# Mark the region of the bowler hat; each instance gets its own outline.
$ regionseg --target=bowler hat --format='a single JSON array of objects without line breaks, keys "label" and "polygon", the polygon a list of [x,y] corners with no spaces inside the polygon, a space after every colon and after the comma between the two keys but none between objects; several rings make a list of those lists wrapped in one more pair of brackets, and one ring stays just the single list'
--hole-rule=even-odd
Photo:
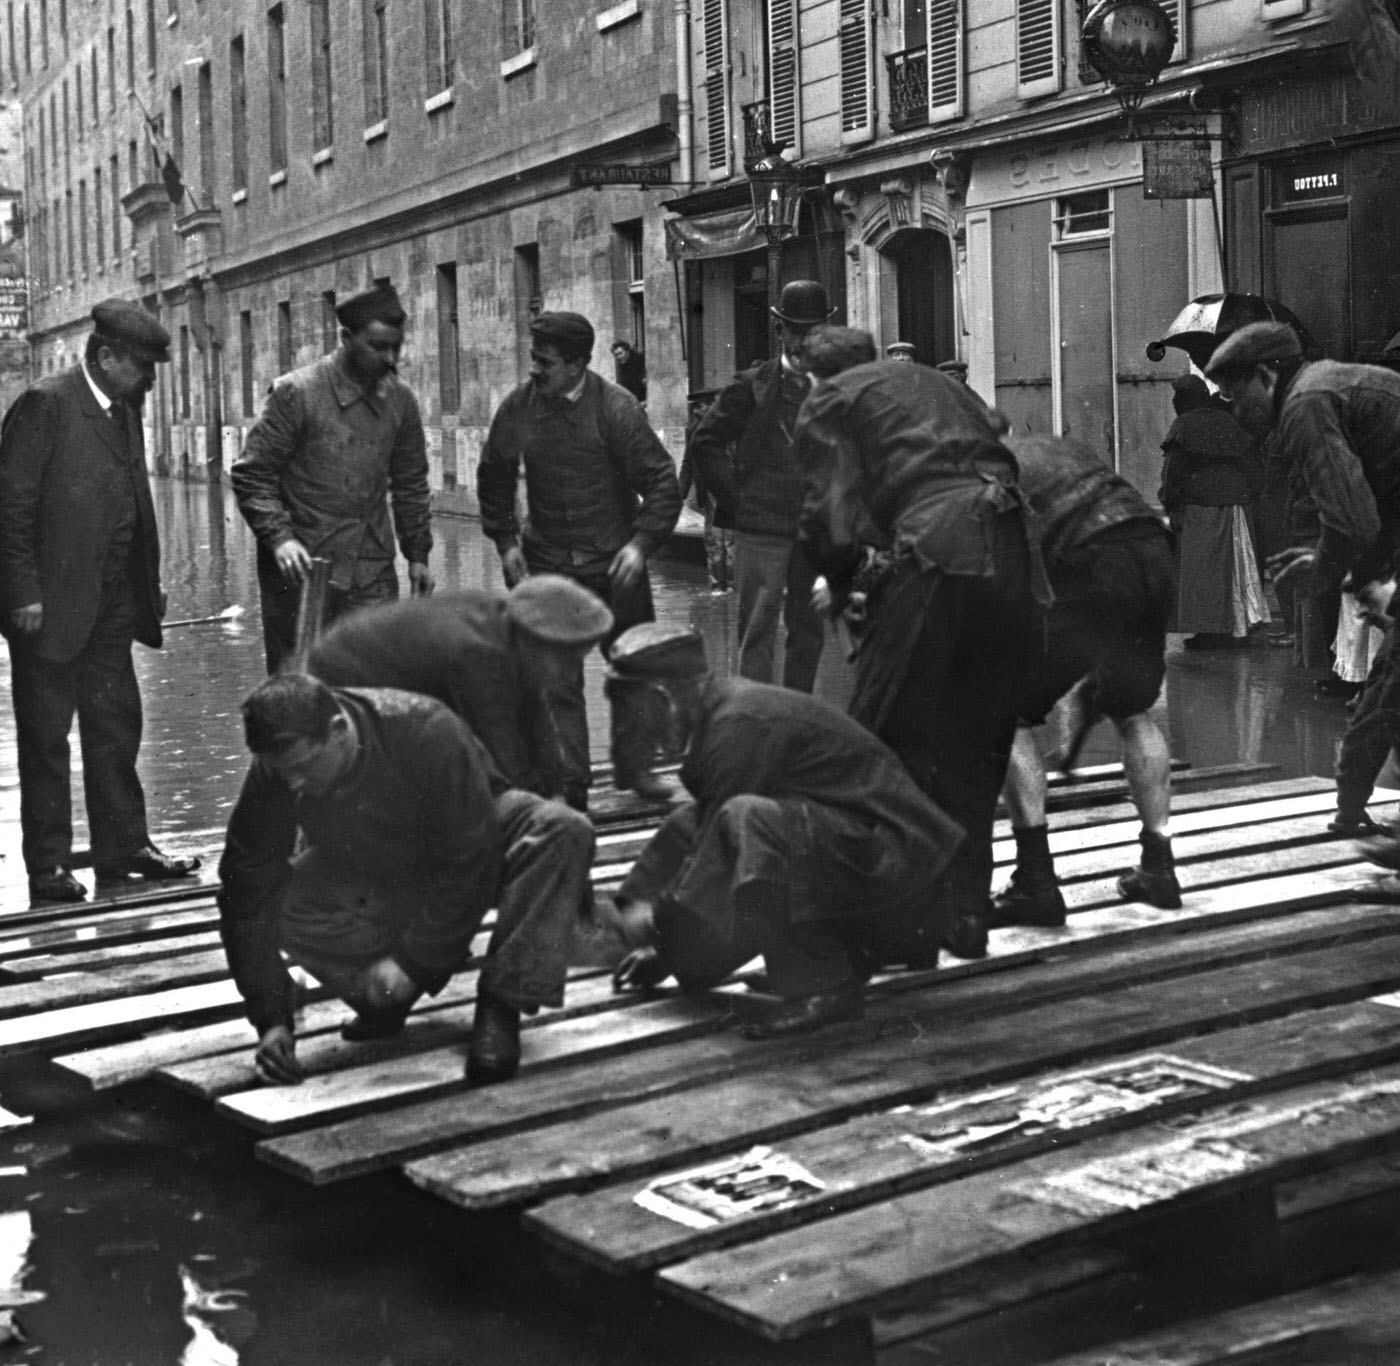
[{"label": "bowler hat", "polygon": [[169,361],[170,334],[157,318],[138,303],[120,298],[108,298],[95,305],[91,311],[95,332],[105,339],[149,353],[155,361]]},{"label": "bowler hat", "polygon": [[542,574],[530,576],[515,586],[507,597],[507,615],[521,631],[549,643],[572,646],[589,646],[601,639],[613,628],[613,615],[600,598],[573,580],[561,575]]},{"label": "bowler hat", "polygon": [[1235,331],[1218,346],[1205,367],[1206,377],[1218,382],[1222,376],[1231,376],[1252,370],[1255,366],[1273,364],[1302,357],[1302,348],[1296,331],[1285,323],[1268,321],[1249,324]]},{"label": "bowler hat", "polygon": [[783,286],[779,303],[770,310],[780,320],[794,326],[814,326],[828,320],[836,310],[829,306],[826,289],[820,282],[812,280],[793,280]]},{"label": "bowler hat", "polygon": [[541,312],[530,321],[529,331],[542,341],[555,346],[564,357],[592,355],[595,337],[594,329],[587,319],[578,313],[563,311]]},{"label": "bowler hat", "polygon": [[653,622],[630,627],[615,641],[608,654],[610,669],[619,677],[636,679],[679,680],[699,677],[708,671],[703,638],[692,628]]},{"label": "bowler hat", "polygon": [[337,305],[335,311],[338,322],[351,333],[356,333],[371,324],[377,322],[399,329],[405,322],[406,314],[399,296],[392,285],[385,283],[375,285],[344,300]]}]

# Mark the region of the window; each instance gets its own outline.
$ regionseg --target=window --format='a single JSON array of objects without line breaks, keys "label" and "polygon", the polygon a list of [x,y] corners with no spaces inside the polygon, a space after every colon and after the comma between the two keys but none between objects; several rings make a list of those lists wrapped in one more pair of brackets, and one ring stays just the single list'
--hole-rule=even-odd
[{"label": "window", "polygon": [[99,99],[100,89],[99,63],[98,50],[95,44],[90,53],[91,119],[95,127],[100,117]]},{"label": "window", "polygon": [[792,158],[802,155],[801,132],[798,8],[797,0],[768,0],[767,11],[769,124],[774,139],[786,141]]},{"label": "window", "polygon": [[116,63],[116,34],[115,25],[110,25],[107,30],[107,50],[109,83],[108,90],[108,105],[109,113],[115,114],[117,107],[117,101],[116,94],[118,77]]},{"label": "window", "polygon": [[56,196],[53,203],[53,267],[50,278],[54,282],[61,278],[63,271],[62,199]]},{"label": "window", "polygon": [[47,67],[49,63],[48,7],[47,0],[39,0],[40,48],[42,66]]},{"label": "window", "polygon": [[98,165],[93,171],[93,237],[95,266],[100,273],[103,269],[105,240],[103,215],[105,211],[104,202],[102,170]]},{"label": "window", "polygon": [[234,191],[246,190],[248,181],[248,124],[245,43],[243,35],[239,34],[230,42],[230,118],[232,187]]},{"label": "window", "polygon": [[190,332],[189,326],[181,324],[179,331],[179,402],[181,418],[188,420],[191,416],[190,382],[191,374]]},{"label": "window", "polygon": [[14,0],[7,0],[6,16],[7,49],[9,57],[9,71],[12,85],[17,85],[19,77],[18,64],[18,54],[16,44],[16,29],[14,15]]},{"label": "window", "polygon": [[64,202],[64,231],[67,242],[66,263],[68,276],[72,279],[76,276],[76,258],[73,213],[73,194],[72,189],[65,191]]},{"label": "window", "polygon": [[638,350],[645,350],[645,269],[642,222],[635,221],[615,225],[617,256],[621,268],[617,276],[625,287],[622,312],[618,319],[617,336],[629,339]]},{"label": "window", "polygon": [[89,232],[88,187],[86,179],[79,179],[78,193],[79,263],[84,276],[88,274],[90,265],[89,254]]},{"label": "window", "polygon": [[541,281],[539,248],[537,243],[516,247],[514,257],[514,280],[517,327],[517,359],[522,371],[528,363],[530,346],[529,323],[544,307]]},{"label": "window", "polygon": [[132,9],[128,7],[125,14],[126,26],[125,30],[126,44],[126,69],[128,90],[135,89],[135,47],[134,18]]},{"label": "window", "polygon": [[212,193],[215,180],[215,157],[212,70],[210,62],[200,63],[197,75],[197,102],[199,147],[200,151],[199,184],[201,188],[202,204],[212,207]]},{"label": "window", "polygon": [[454,67],[451,19],[451,0],[425,0],[426,64],[428,93],[433,94],[450,88],[453,83]]},{"label": "window", "polygon": [[61,90],[62,94],[62,142],[63,152],[66,157],[71,148],[72,142],[69,90],[67,79],[62,82]]},{"label": "window", "polygon": [[1017,98],[1027,99],[1057,92],[1060,87],[1060,26],[1057,0],[1015,0]]},{"label": "window", "polygon": [[146,59],[148,72],[154,76],[157,63],[157,28],[155,0],[147,0],[146,31]]},{"label": "window", "polygon": [[30,13],[27,4],[24,11],[24,63],[26,77],[32,73],[32,29]]},{"label": "window", "polygon": [[245,417],[250,418],[255,416],[254,354],[252,315],[250,311],[240,311],[239,320],[239,345],[242,410]]},{"label": "window", "polygon": [[121,192],[119,174],[119,157],[113,154],[109,162],[109,176],[111,201],[112,233],[112,251],[114,258],[119,258],[122,250],[122,219]]},{"label": "window", "polygon": [[144,179],[140,174],[138,141],[132,138],[128,143],[128,177],[129,187],[134,190]]},{"label": "window", "polygon": [[437,266],[437,306],[440,409],[443,414],[456,413],[460,407],[459,331],[458,312],[457,272],[455,262]]},{"label": "window", "polygon": [[42,105],[38,109],[38,151],[39,165],[41,172],[45,162],[45,148],[46,144],[45,127],[45,117]]},{"label": "window", "polygon": [[284,300],[277,303],[277,358],[279,374],[287,374],[293,367],[292,311],[290,300]]},{"label": "window", "polygon": [[929,117],[931,122],[961,117],[964,111],[963,92],[963,43],[964,25],[962,0],[931,0],[927,15],[927,44],[929,76]]},{"label": "window", "polygon": [[270,8],[267,13],[267,54],[269,93],[269,133],[270,167],[273,172],[285,172],[287,165],[286,110],[285,29],[284,11],[280,3]]},{"label": "window", "polygon": [[339,324],[336,314],[336,292],[331,290],[321,292],[321,317],[323,353],[328,355],[335,351],[339,344]]},{"label": "window", "polygon": [[868,0],[840,0],[838,54],[841,143],[867,141],[874,133],[873,78],[873,48]]},{"label": "window", "polygon": [[731,140],[729,82],[730,65],[726,0],[703,0],[703,15],[706,165],[711,178],[727,177],[731,171]]},{"label": "window", "polygon": [[74,107],[76,126],[76,136],[78,143],[85,140],[83,70],[80,63],[76,68],[74,73],[75,87],[75,96]]},{"label": "window", "polygon": [[59,163],[60,146],[59,141],[59,125],[57,108],[57,96],[51,91],[49,106],[50,140],[50,147],[52,164],[56,168]]},{"label": "window", "polygon": [[1106,233],[1112,229],[1109,191],[1103,190],[1062,197],[1055,201],[1055,223],[1057,240]]},{"label": "window", "polygon": [[313,131],[313,151],[333,146],[332,65],[330,29],[329,0],[310,0],[310,29]]},{"label": "window", "polygon": [[386,120],[388,116],[388,52],[386,0],[363,0],[365,127],[372,127]]},{"label": "window", "polygon": [[170,151],[176,165],[180,170],[182,176],[187,176],[185,149],[184,126],[185,124],[183,90],[181,85],[177,84],[171,88],[169,110]]},{"label": "window", "polygon": [[[502,37],[505,56],[510,56],[523,52],[534,46],[536,21],[534,0],[503,0],[503,24]],[[718,4],[723,0],[713,0]]]}]

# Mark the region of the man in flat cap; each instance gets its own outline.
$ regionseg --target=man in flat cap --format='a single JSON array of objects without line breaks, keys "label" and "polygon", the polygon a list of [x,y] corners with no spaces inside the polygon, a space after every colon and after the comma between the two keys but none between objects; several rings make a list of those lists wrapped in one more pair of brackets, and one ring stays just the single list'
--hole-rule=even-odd
[{"label": "man in flat cap", "polygon": [[[679,516],[681,502],[674,462],[648,423],[644,411],[631,394],[589,368],[595,333],[587,319],[576,313],[546,311],[531,320],[531,377],[505,397],[494,415],[478,468],[478,493],[483,531],[496,544],[508,589],[532,574],[562,574],[588,589],[610,607],[615,625],[601,643],[605,651],[619,632],[655,616],[646,560],[669,536]],[[582,657],[566,679],[551,686],[548,694],[563,748],[566,798],[575,809],[586,810],[591,767]],[[517,491],[523,466],[527,509],[523,523],[517,512]]]},{"label": "man in flat cap", "polygon": [[143,711],[132,661],[132,641],[159,648],[165,606],[156,523],[144,457],[140,403],[155,382],[155,364],[168,360],[169,333],[136,303],[111,298],[92,309],[94,328],[78,366],[40,380],[14,401],[0,431],[0,623],[9,644],[18,746],[23,854],[32,898],[44,901],[81,901],[87,889],[73,876],[69,734],[77,713],[92,855],[99,886],[113,886],[134,878],[184,877],[198,869],[199,859],[165,855],[150,842],[143,790],[136,770]]},{"label": "man in flat cap", "polygon": [[[1291,547],[1270,557],[1267,564],[1276,584],[1290,582],[1319,596],[1344,587],[1364,602],[1388,601],[1400,536],[1400,375],[1384,367],[1323,359],[1305,362],[1297,333],[1283,322],[1253,323],[1232,333],[1216,350],[1204,370],[1231,402],[1234,416],[1246,430],[1259,438],[1274,430],[1283,463],[1300,471],[1322,527],[1316,545]],[[1379,711],[1394,747],[1400,743],[1400,666],[1393,627],[1384,649],[1383,672],[1375,683],[1378,693],[1362,717],[1368,725]],[[1338,826],[1359,829],[1365,801],[1345,784],[1348,747],[1344,739],[1339,775]],[[1371,852],[1390,866],[1400,866],[1400,837],[1381,839]]]},{"label": "man in flat cap", "polygon": [[[697,474],[714,497],[716,524],[734,527],[734,584],[737,595],[739,674],[747,679],[812,692],[824,643],[824,622],[810,601],[817,572],[796,537],[807,474],[792,443],[796,417],[810,386],[801,346],[809,331],[833,316],[825,288],[816,280],[794,280],[783,286],[779,303],[770,310],[779,323],[779,355],[742,371],[722,390],[691,437],[689,449]],[[786,628],[781,674],[775,674],[779,622]]]},{"label": "man in flat cap", "polygon": [[332,355],[277,379],[230,475],[241,512],[257,537],[257,560],[266,660],[269,673],[279,669],[293,648],[301,590],[316,556],[331,562],[326,621],[352,609],[396,599],[395,540],[407,563],[411,594],[426,597],[434,586],[428,563],[432,544],[427,460],[421,415],[414,393],[396,374],[406,314],[393,287],[380,285],[343,301],[335,310],[341,326],[340,345]]},{"label": "man in flat cap", "polygon": [[255,1062],[264,1079],[293,1084],[302,1078],[295,1050],[296,992],[282,957],[302,966],[357,1012],[342,1034],[354,1042],[396,1034],[420,994],[439,992],[472,955],[472,942],[489,907],[496,906],[496,924],[480,971],[466,1074],[476,1085],[506,1080],[520,1063],[520,1013],[562,1004],[572,921],[587,894],[593,837],[588,821],[560,805],[508,787],[470,727],[441,702],[419,693],[380,687],[331,688],[319,680],[289,670],[266,679],[243,703],[244,733],[254,759],[232,815],[220,868],[221,932],[232,973],[259,1039]]},{"label": "man in flat cap", "polygon": [[708,673],[702,638],[690,628],[654,624],[633,628],[618,639],[609,658],[608,690],[614,717],[614,764],[618,770],[642,771],[657,754],[682,759],[681,780],[693,800],[675,809],[629,871],[615,896],[615,926],[631,951],[614,973],[619,988],[647,988],[673,973],[686,990],[705,990],[756,955],[763,954],[776,1003],[744,1027],[751,1038],[794,1034],[861,1014],[863,983],[878,963],[934,967],[945,926],[938,882],[961,839],[960,832],[916,786],[893,753],[859,724],[829,705],[797,691]]}]

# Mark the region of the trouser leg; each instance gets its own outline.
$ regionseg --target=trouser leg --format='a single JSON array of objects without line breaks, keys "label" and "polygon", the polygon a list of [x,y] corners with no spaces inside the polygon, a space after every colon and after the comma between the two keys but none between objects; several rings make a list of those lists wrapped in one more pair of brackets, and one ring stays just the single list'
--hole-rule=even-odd
[{"label": "trouser leg", "polygon": [[1394,742],[1389,712],[1395,705],[1395,699],[1387,696],[1396,686],[1397,663],[1393,638],[1388,640],[1372,667],[1341,742],[1336,769],[1338,815],[1351,820],[1358,819],[1369,801],[1379,774],[1385,763]]},{"label": "trouser leg", "polygon": [[783,686],[810,693],[813,689],[825,639],[823,617],[811,606],[811,597],[816,571],[805,551],[794,543],[788,559],[783,612],[785,631]]},{"label": "trouser leg", "polygon": [[739,655],[739,672],[742,677],[764,683],[773,683],[778,626],[781,618],[791,542],[784,538],[736,532],[734,543],[734,574],[737,604]]},{"label": "trouser leg", "polygon": [[10,641],[12,699],[16,725],[21,814],[22,850],[26,870],[32,875],[72,863],[72,841],[69,734],[76,706],[78,662],[56,663],[40,659],[20,643]]},{"label": "trouser leg", "polygon": [[505,858],[494,933],[480,975],[480,992],[520,1009],[562,1005],[573,924],[587,901],[595,831],[586,817],[564,805],[514,788],[497,797],[496,810],[504,838]]},{"label": "trouser leg", "polygon": [[577,810],[586,810],[588,789],[591,781],[591,756],[585,697],[585,676],[583,659],[579,658],[567,667],[560,676],[545,687],[545,696],[556,729],[563,772],[563,793],[568,804]]}]

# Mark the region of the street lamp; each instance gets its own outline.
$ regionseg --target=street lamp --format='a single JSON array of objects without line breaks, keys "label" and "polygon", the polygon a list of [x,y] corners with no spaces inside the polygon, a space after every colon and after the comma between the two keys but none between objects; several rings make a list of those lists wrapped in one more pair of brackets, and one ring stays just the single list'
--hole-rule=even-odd
[{"label": "street lamp", "polygon": [[1086,15],[1081,34],[1084,56],[1097,73],[1104,78],[1128,121],[1130,138],[1135,135],[1133,120],[1147,92],[1153,87],[1169,61],[1176,41],[1172,21],[1157,0],[1099,0]]},{"label": "street lamp", "polygon": [[770,139],[765,128],[760,133],[764,156],[745,163],[756,228],[767,242],[767,288],[770,310],[778,305],[780,292],[780,269],[781,243],[796,235],[795,218],[800,199],[800,174],[795,165],[781,156],[787,141]]}]

